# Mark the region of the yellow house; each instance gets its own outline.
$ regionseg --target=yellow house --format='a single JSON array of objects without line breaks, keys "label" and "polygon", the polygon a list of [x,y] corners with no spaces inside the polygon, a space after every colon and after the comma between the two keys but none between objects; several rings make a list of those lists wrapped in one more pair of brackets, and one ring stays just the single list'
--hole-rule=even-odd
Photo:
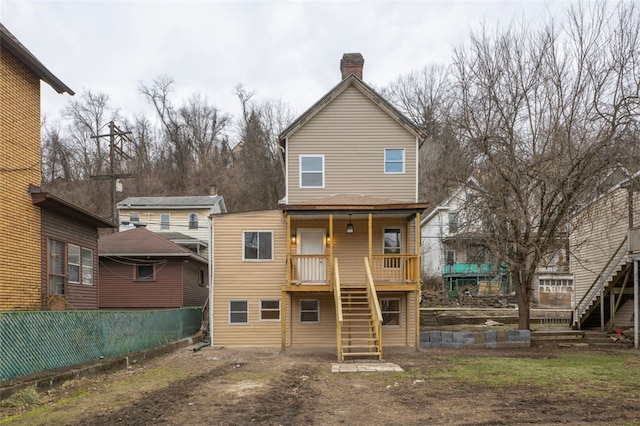
[{"label": "yellow house", "polygon": [[382,359],[384,347],[419,347],[420,243],[420,214],[428,205],[418,202],[418,149],[424,137],[420,130],[362,80],[363,57],[359,54],[345,54],[341,62],[342,81],[281,133],[280,142],[286,164],[286,195],[277,210],[212,215],[212,274],[210,282],[210,330],[212,345],[281,347],[283,351],[292,348],[335,348],[339,359],[369,357]]},{"label": "yellow house", "polygon": [[42,304],[41,291],[42,252],[41,241],[41,208],[34,204],[29,189],[29,185],[41,186],[40,106],[40,81],[44,81],[59,93],[75,93],[57,78],[14,37],[4,26],[0,23],[0,192],[2,199],[0,206],[0,310],[40,309]]}]

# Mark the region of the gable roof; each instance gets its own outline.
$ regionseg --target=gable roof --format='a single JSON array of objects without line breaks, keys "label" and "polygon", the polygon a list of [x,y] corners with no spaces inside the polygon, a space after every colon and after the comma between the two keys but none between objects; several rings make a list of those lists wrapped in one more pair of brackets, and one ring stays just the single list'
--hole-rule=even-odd
[{"label": "gable roof", "polygon": [[67,93],[74,96],[74,91],[67,86],[50,71],[23,45],[20,42],[5,26],[0,23],[0,46],[8,51],[13,55],[36,75],[41,80],[48,84],[59,93]]},{"label": "gable roof", "polygon": [[205,259],[199,256],[187,249],[143,227],[133,229],[101,236],[98,242],[98,250],[99,256],[108,257],[125,257],[166,258],[170,257],[185,258],[196,260],[202,263],[207,263]]},{"label": "gable roof", "polygon": [[81,208],[58,197],[48,192],[42,192],[40,187],[30,186],[29,190],[32,200],[32,204],[65,217],[74,221],[79,222],[97,228],[117,228],[117,224]]},{"label": "gable roof", "polygon": [[361,80],[355,74],[350,74],[340,82],[323,97],[319,100],[295,120],[279,135],[280,145],[283,146],[285,140],[303,126],[319,112],[343,92],[347,87],[353,87],[357,89],[394,119],[404,128],[409,132],[418,138],[424,139],[426,136],[422,130],[373,89]]},{"label": "gable roof", "polygon": [[158,197],[129,197],[118,203],[117,206],[120,209],[134,209],[138,208],[151,209],[156,209],[205,208],[211,208],[219,203],[222,211],[226,211],[226,208],[223,197],[219,195],[211,196],[206,196],[180,196]]}]

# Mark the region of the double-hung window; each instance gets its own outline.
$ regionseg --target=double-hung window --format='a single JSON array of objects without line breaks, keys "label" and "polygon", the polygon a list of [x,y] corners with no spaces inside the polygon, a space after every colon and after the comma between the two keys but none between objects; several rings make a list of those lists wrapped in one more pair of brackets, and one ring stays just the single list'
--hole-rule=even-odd
[{"label": "double-hung window", "polygon": [[399,174],[405,172],[405,149],[384,149],[384,170],[385,174]]},{"label": "double-hung window", "polygon": [[280,300],[275,299],[273,300],[260,300],[260,319],[264,321],[275,321],[280,320]]},{"label": "double-hung window", "polygon": [[271,231],[243,231],[243,260],[248,261],[269,261],[273,260],[273,240]]},{"label": "double-hung window", "polygon": [[300,321],[306,323],[319,323],[319,300],[313,300],[307,299],[300,301]]},{"label": "double-hung window", "polygon": [[324,155],[300,155],[300,188],[323,188],[325,183],[324,180]]},{"label": "double-hung window", "polygon": [[229,300],[229,324],[248,324],[248,300]]},{"label": "double-hung window", "polygon": [[49,294],[65,294],[65,283],[78,284],[93,285],[94,261],[93,257],[94,251],[74,244],[70,244],[49,238],[48,243],[47,267],[48,271]]},{"label": "double-hung window", "polygon": [[198,214],[196,213],[189,213],[188,218],[188,229],[192,230],[194,229],[198,229]]},{"label": "double-hung window", "polygon": [[400,299],[390,298],[381,298],[379,302],[380,304],[380,308],[383,320],[381,325],[400,325]]},{"label": "double-hung window", "polygon": [[163,230],[170,230],[170,214],[166,213],[162,213],[164,214],[160,214],[160,229]]}]

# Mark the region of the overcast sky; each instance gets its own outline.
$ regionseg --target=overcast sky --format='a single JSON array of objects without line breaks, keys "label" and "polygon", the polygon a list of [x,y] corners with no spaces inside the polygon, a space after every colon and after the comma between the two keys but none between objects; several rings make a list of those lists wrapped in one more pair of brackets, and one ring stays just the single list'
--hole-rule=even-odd
[{"label": "overcast sky", "polygon": [[[464,42],[470,32],[483,22],[491,28],[523,19],[534,24],[551,15],[561,18],[570,4],[570,0],[540,1],[523,0],[515,1],[286,1],[90,1],[0,0],[0,20],[46,67],[79,95],[84,89],[109,94],[111,107],[129,116],[138,113],[152,113],[138,89],[141,84],[150,84],[155,77],[166,74],[176,81],[173,103],[178,106],[195,92],[201,92],[220,110],[237,116],[240,107],[234,92],[238,84],[255,91],[260,99],[279,99],[288,104],[299,115],[340,81],[339,62],[344,52],[361,52],[365,58],[363,80],[376,88],[383,87],[404,74],[434,63],[449,63],[453,46]],[[70,98],[45,85],[42,91],[42,113],[54,118]]]}]

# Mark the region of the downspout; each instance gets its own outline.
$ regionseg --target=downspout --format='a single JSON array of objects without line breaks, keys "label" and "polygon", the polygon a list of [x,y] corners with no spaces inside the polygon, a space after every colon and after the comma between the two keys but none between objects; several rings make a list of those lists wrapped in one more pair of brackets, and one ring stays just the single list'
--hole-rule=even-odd
[{"label": "downspout", "polygon": [[214,249],[215,245],[214,230],[214,225],[213,227],[214,220],[213,215],[210,215],[209,228],[210,243],[209,248],[208,254],[209,268],[209,345],[213,347],[214,337],[213,331],[214,333],[213,321],[214,317],[213,313],[214,301],[214,285],[215,281],[214,276]]}]

